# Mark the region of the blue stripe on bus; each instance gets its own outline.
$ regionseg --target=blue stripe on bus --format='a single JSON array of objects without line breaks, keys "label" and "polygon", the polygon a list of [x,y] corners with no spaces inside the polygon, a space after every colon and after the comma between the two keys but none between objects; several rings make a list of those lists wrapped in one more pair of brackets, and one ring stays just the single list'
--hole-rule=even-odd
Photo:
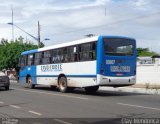
[{"label": "blue stripe on bus", "polygon": [[38,52],[38,49],[33,49],[35,50],[31,50],[23,52],[22,53],[21,55],[25,55],[33,53]]},{"label": "blue stripe on bus", "polygon": [[[92,77],[96,77],[96,75],[64,75],[67,77],[76,77],[85,78]],[[60,75],[37,75],[37,77],[58,77]]]}]

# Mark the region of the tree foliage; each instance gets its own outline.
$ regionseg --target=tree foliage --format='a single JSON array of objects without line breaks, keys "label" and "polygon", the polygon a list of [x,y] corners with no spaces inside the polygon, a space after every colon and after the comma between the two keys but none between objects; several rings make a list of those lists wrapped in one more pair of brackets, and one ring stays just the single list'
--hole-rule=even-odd
[{"label": "tree foliage", "polygon": [[149,50],[149,48],[137,48],[137,55],[140,56],[152,56],[159,55],[157,53]]},{"label": "tree foliage", "polygon": [[45,46],[43,42],[40,42],[39,47],[39,48],[43,48]]},{"label": "tree foliage", "polygon": [[39,46],[32,44],[34,43],[28,42],[24,42],[24,39],[21,37],[20,37],[14,41],[13,41],[8,42],[8,40],[4,39],[1,40],[0,45],[0,70],[5,69],[16,68],[16,69],[18,68],[18,64],[20,56],[20,54],[24,51],[33,49],[37,49],[38,47]]}]

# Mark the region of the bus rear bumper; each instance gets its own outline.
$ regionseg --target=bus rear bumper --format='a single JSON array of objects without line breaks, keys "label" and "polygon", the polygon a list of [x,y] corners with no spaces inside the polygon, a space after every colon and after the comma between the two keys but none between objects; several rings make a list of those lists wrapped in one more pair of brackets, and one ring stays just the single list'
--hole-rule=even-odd
[{"label": "bus rear bumper", "polygon": [[100,86],[109,86],[118,87],[125,86],[134,85],[136,82],[136,76],[122,77],[114,77],[99,75],[97,75],[97,82],[98,82]]}]

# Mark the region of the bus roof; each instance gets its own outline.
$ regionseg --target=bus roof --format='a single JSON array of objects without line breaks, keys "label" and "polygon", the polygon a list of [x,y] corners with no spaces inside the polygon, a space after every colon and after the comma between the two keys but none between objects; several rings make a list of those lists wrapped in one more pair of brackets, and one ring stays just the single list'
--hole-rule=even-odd
[{"label": "bus roof", "polygon": [[93,36],[95,37],[91,37],[82,39],[69,42],[62,43],[46,47],[32,50],[22,52],[21,55],[25,55],[38,52],[43,51],[47,51],[47,50],[59,48],[64,47],[75,45],[79,44],[86,43],[94,41],[95,41],[99,40],[97,39],[101,37],[112,38],[125,38],[135,40],[132,38],[121,36]]}]

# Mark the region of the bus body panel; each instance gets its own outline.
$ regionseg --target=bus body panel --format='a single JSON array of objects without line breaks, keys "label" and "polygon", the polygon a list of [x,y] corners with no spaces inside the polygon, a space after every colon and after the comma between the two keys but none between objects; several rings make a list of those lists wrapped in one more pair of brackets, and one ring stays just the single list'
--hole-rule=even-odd
[{"label": "bus body panel", "polygon": [[[37,84],[36,75],[36,68],[38,68],[34,65],[30,66],[24,66],[24,67],[20,69],[19,78],[19,82],[22,84],[26,84],[27,82],[27,76],[30,76],[32,78],[32,82],[33,84]],[[22,52],[23,53],[20,55],[24,56],[22,55],[28,56],[26,55],[31,54],[39,51],[37,50],[39,49],[35,49],[35,50],[26,51]]]},{"label": "bus body panel", "polygon": [[20,70],[20,83],[23,83],[21,84],[27,83],[27,76],[30,76],[32,78],[32,82],[33,84],[37,84],[36,75],[36,71],[37,69],[36,68],[38,67],[34,66],[25,66],[24,68]]},{"label": "bus body panel", "polygon": [[83,62],[65,63],[57,64],[39,65],[37,67],[37,84],[52,85],[57,85],[58,76],[61,74],[64,74],[67,78],[68,86],[71,87],[84,87],[92,85],[96,85],[96,61],[90,61],[88,62]]},{"label": "bus body panel", "polygon": [[[99,37],[97,51],[98,51],[97,56],[97,80],[98,84],[104,86],[104,85],[109,86],[121,86],[132,85],[136,83],[136,79],[135,75],[136,71],[136,50],[135,48],[133,56],[119,56],[111,55],[113,56],[105,55],[104,48],[103,38],[113,38],[111,37]],[[125,37],[119,37],[123,39]],[[133,38],[132,40],[134,40]],[[135,45],[136,47],[136,44]]]},{"label": "bus body panel", "polygon": [[107,76],[106,76],[98,74],[97,76],[97,80],[98,80],[100,86],[108,86],[119,87],[133,85],[136,83],[136,76],[122,77],[115,77],[111,76],[113,77]]}]

